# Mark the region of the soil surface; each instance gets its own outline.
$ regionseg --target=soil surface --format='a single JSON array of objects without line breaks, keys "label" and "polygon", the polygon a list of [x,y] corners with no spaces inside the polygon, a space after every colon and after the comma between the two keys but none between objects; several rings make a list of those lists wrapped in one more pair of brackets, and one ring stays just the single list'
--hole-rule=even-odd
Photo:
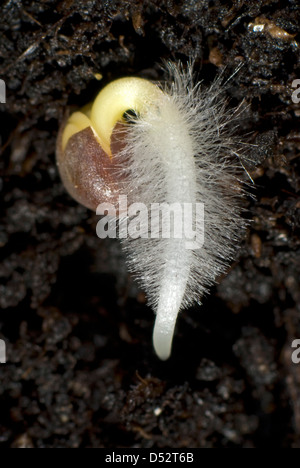
[{"label": "soil surface", "polygon": [[[98,0],[32,1],[9,0],[0,2],[0,76],[7,84],[7,103],[0,105],[0,189],[1,197],[0,254],[0,338],[7,344],[7,364],[0,364],[0,444],[4,447],[169,447],[300,447],[300,366],[292,363],[292,341],[300,338],[300,125],[300,105],[292,102],[293,80],[300,79],[300,7],[298,1],[254,0],[215,1],[197,0],[102,1]],[[118,241],[101,241],[95,236],[96,216],[72,200],[62,186],[55,163],[55,145],[59,125],[67,109],[87,104],[106,82],[124,75],[135,75],[157,80],[165,78],[161,66],[163,60],[185,61],[193,57],[198,78],[209,84],[223,69],[228,77],[242,61],[244,67],[233,77],[227,93],[231,104],[245,103],[245,115],[239,130],[252,145],[253,164],[249,171],[255,183],[247,203],[247,215],[252,221],[236,262],[200,306],[182,312],[178,323],[172,358],[166,363],[160,362],[153,353],[151,339],[154,315],[146,305],[145,297],[128,274]]]}]

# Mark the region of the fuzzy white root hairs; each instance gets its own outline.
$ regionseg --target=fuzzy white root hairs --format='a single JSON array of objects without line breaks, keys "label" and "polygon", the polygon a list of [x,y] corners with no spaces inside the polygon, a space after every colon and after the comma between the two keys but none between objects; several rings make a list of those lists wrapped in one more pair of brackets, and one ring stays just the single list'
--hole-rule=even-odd
[{"label": "fuzzy white root hairs", "polygon": [[[229,129],[234,111],[226,111],[225,101],[222,97],[220,80],[215,81],[209,89],[203,90],[199,84],[193,85],[191,67],[185,73],[181,67],[172,64],[167,66],[171,77],[171,85],[165,88],[160,98],[142,115],[132,119],[126,130],[127,145],[118,157],[118,165],[123,172],[131,202],[141,202],[148,206],[154,203],[190,203],[195,207],[197,203],[204,203],[205,212],[204,231],[204,244],[201,248],[190,250],[186,248],[186,238],[155,239],[151,238],[125,239],[124,247],[128,255],[128,264],[145,290],[150,304],[156,313],[153,341],[155,350],[160,359],[165,360],[170,356],[175,325],[179,311],[195,303],[201,303],[201,298],[215,282],[218,276],[224,272],[232,260],[239,240],[243,234],[246,224],[241,215],[241,201],[244,191],[240,185],[244,170],[237,154],[237,145]],[[195,227],[201,236],[203,232],[203,223],[197,222]]]}]

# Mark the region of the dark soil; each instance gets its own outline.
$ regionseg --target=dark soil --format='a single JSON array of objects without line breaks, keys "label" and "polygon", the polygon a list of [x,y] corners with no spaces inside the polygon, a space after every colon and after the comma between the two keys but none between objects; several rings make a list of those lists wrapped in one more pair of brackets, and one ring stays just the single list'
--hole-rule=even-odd
[{"label": "dark soil", "polygon": [[[0,229],[0,338],[7,343],[7,363],[0,366],[0,439],[2,447],[300,447],[300,365],[291,364],[292,341],[300,337],[300,130],[300,106],[291,101],[293,79],[300,79],[300,8],[298,0],[218,0],[80,1],[31,1],[10,0],[1,2],[0,37],[0,77],[7,83],[7,104],[0,104],[0,128],[2,152],[0,159],[1,224]],[[95,233],[96,216],[74,202],[66,193],[59,178],[55,162],[55,142],[60,121],[69,107],[86,104],[105,83],[116,77],[133,74],[157,80],[165,77],[160,67],[163,60],[185,60],[195,58],[195,69],[200,79],[209,84],[225,65],[228,77],[241,61],[245,65],[232,79],[228,94],[233,105],[244,101],[248,107],[240,131],[253,146],[251,174],[255,182],[255,199],[248,199],[248,217],[253,221],[236,263],[200,307],[185,311],[179,319],[172,357],[167,363],[160,362],[153,353],[151,339],[154,316],[127,272],[118,242],[98,240]],[[253,24],[266,25],[260,33]]]}]

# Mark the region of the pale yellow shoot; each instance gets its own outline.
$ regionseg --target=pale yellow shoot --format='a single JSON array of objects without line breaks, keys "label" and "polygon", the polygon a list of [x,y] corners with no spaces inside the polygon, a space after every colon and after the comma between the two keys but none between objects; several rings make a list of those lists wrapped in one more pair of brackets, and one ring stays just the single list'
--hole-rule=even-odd
[{"label": "pale yellow shoot", "polygon": [[91,120],[82,112],[74,112],[70,117],[63,132],[62,137],[62,150],[64,151],[69,140],[73,135],[89,127],[91,127]]},{"label": "pale yellow shoot", "polygon": [[102,147],[107,154],[111,157],[111,153],[110,144],[112,132],[117,122],[121,120],[125,112],[129,110],[133,110],[138,114],[143,114],[151,106],[161,98],[163,94],[159,87],[147,80],[135,77],[129,78],[122,78],[112,82],[105,87],[99,94],[95,100],[91,112],[91,120],[94,130],[98,137]]},{"label": "pale yellow shoot", "polygon": [[64,150],[69,140],[73,135],[86,128],[91,127],[103,150],[112,158],[110,145],[112,132],[117,122],[122,120],[124,113],[130,109],[140,115],[146,112],[148,108],[154,105],[162,98],[163,93],[158,86],[145,79],[135,77],[118,79],[109,84],[101,90],[93,103],[87,106],[80,111],[71,115],[63,132],[62,139],[62,149]]}]

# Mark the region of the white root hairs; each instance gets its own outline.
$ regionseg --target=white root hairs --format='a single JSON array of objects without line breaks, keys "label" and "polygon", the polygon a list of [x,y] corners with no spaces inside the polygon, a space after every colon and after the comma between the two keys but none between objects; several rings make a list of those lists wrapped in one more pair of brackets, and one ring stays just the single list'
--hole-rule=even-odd
[{"label": "white root hairs", "polygon": [[[224,273],[234,256],[237,244],[243,233],[246,223],[241,216],[241,199],[243,195],[240,180],[244,171],[238,157],[236,142],[231,136],[228,125],[232,120],[233,111],[226,111],[225,101],[221,96],[221,87],[219,79],[207,90],[203,90],[200,84],[193,86],[191,66],[186,73],[182,68],[172,64],[167,66],[171,77],[171,86],[166,88],[158,106],[151,106],[146,114],[133,119],[126,130],[128,143],[120,156],[120,166],[125,172],[124,176],[129,185],[130,202],[141,202],[149,206],[153,203],[204,203],[205,208],[204,243],[203,248],[192,250],[185,249],[186,239],[150,239],[128,239],[123,243],[127,253],[130,270],[134,272],[146,292],[150,304],[156,313],[156,319],[153,337],[155,351],[162,360],[169,359],[174,331],[178,312],[194,303],[201,303],[201,299],[220,274]],[[202,231],[202,223],[195,228]]]}]

